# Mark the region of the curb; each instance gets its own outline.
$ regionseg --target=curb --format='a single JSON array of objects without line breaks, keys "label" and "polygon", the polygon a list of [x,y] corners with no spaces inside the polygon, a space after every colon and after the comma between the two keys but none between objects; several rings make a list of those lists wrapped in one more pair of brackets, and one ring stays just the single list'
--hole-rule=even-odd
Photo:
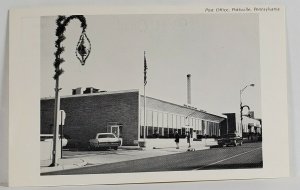
[{"label": "curb", "polygon": [[[199,148],[195,147],[185,148],[180,148],[180,150],[185,150],[186,148],[186,151],[192,151],[190,150],[194,151],[198,151],[203,150],[210,149],[210,146],[204,146],[200,148],[198,147]],[[176,149],[176,147],[155,147],[151,148],[146,149],[148,150],[154,149],[158,150],[160,149],[165,150],[169,150]]]},{"label": "curb", "polygon": [[127,146],[129,147],[125,146],[123,147],[121,146],[120,145],[119,149],[128,150],[143,150],[143,148],[142,147],[134,146],[133,147]]}]

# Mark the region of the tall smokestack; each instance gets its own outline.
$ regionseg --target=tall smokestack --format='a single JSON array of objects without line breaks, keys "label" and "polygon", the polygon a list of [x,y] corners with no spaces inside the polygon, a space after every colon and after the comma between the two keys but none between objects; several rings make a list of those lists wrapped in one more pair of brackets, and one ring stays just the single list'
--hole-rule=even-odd
[{"label": "tall smokestack", "polygon": [[187,77],[187,104],[190,105],[191,105],[191,74],[188,74]]}]

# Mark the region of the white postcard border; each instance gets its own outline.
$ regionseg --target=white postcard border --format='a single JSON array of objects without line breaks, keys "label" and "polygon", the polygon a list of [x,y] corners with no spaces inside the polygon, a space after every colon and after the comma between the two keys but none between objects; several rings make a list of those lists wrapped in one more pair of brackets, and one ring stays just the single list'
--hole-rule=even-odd
[{"label": "white postcard border", "polygon": [[[135,7],[72,7],[20,9],[10,11],[9,42],[9,155],[9,186],[40,186],[106,184],[141,183],[212,180],[266,178],[285,177],[289,176],[289,149],[288,126],[287,82],[285,19],[284,6],[270,6],[280,8],[280,11],[254,11],[254,6],[243,6],[234,6],[242,8],[249,7],[252,11],[240,11],[228,13],[224,12],[212,13],[204,12],[207,7],[215,9],[222,7],[231,9],[233,6],[177,7]],[[40,126],[40,64],[40,24],[39,20],[40,16],[68,15],[77,14],[90,15],[113,14],[200,14],[259,14],[260,29],[261,77],[261,84],[263,132],[263,157],[264,165],[262,169],[203,170],[199,171],[164,172],[109,174],[78,175],[64,176],[40,176],[39,134]],[[266,8],[269,6],[256,6]]]}]

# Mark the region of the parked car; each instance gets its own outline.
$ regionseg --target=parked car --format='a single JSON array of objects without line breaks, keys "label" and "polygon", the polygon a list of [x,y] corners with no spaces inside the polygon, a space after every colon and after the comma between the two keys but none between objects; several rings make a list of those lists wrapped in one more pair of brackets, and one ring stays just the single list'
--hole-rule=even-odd
[{"label": "parked car", "polygon": [[[40,137],[40,141],[51,141],[52,143],[53,139],[53,134],[41,134]],[[62,145],[63,147],[67,146],[68,142],[68,141],[64,136],[62,139]],[[61,137],[59,134],[59,141],[61,141]]]},{"label": "parked car", "polygon": [[239,135],[238,135],[234,133],[230,133],[226,135],[222,138],[218,139],[218,146],[223,147],[225,145],[227,146],[231,145],[235,146],[239,145],[241,146],[243,142],[242,136],[241,138]]},{"label": "parked car", "polygon": [[107,149],[111,148],[117,150],[118,148],[121,144],[121,140],[112,133],[97,133],[94,139],[90,139],[89,142],[89,149],[93,150],[98,149]]}]

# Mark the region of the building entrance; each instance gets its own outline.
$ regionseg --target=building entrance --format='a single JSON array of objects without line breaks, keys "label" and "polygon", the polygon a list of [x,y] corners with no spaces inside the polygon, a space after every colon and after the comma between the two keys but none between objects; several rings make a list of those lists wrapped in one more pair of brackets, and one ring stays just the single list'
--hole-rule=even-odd
[{"label": "building entrance", "polygon": [[107,131],[108,133],[112,133],[121,140],[121,145],[123,144],[122,131],[122,129],[123,125],[119,123],[115,122],[109,122],[107,125]]},{"label": "building entrance", "polygon": [[123,137],[122,136],[122,125],[116,122],[111,122],[107,124],[107,131],[108,133],[112,133],[114,134],[119,138]]},{"label": "building entrance", "polygon": [[114,125],[116,126],[110,126],[110,132],[114,134],[118,137],[120,137],[120,132],[119,125]]}]

